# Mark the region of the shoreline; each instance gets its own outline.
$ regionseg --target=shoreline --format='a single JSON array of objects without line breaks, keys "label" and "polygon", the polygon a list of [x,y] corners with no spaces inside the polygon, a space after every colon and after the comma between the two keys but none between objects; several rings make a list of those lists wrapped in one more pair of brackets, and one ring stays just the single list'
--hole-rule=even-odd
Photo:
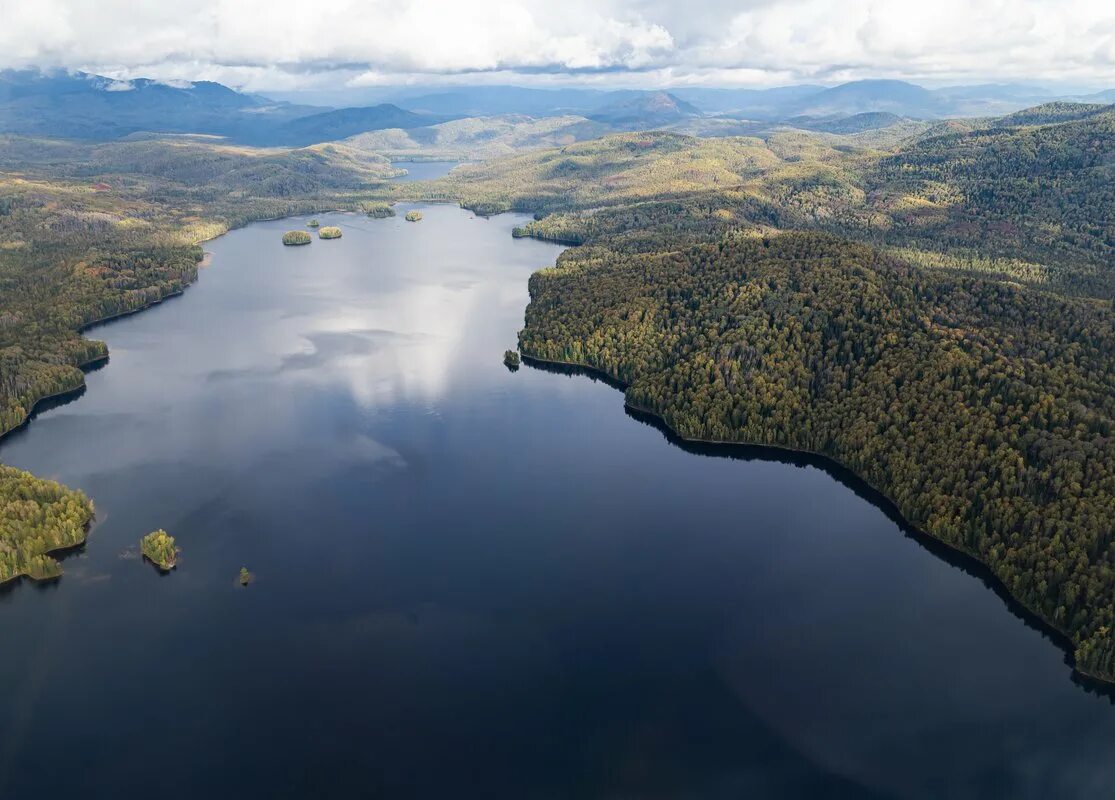
[{"label": "shoreline", "polygon": [[[785,445],[758,442],[691,438],[680,433],[658,412],[628,402],[625,395],[624,409],[653,419],[668,437],[684,443],[722,448],[752,448],[811,457],[847,473],[888,504],[895,515],[910,532],[968,561],[978,577],[990,579],[990,588],[1015,607],[1008,609],[1050,637],[1056,646],[1063,651],[1074,674],[1099,684],[1107,691],[1115,690],[1115,677],[1107,677],[1089,672],[1078,665],[1075,656],[1075,646],[1070,636],[1012,593],[990,567],[973,552],[936,537],[910,522],[890,496],[835,457],[822,452]],[[523,354],[522,361],[536,367],[548,365],[586,371],[587,375],[624,393],[628,384],[598,367],[583,363],[549,359]],[[1016,613],[1024,610],[1024,615]]]},{"label": "shoreline", "polygon": [[[188,288],[200,278],[200,270],[209,267],[212,261],[212,253],[203,252],[195,267],[197,271],[192,279],[180,288],[136,308],[112,314],[83,323],[76,330],[79,336],[83,336],[90,330],[123,318],[149,310],[170,299],[183,296]],[[37,414],[40,405],[63,396],[81,391],[87,386],[83,375],[82,380],[73,387],[36,398],[31,403],[22,419],[5,430],[0,430],[0,444],[12,434],[25,429]],[[267,222],[313,214],[340,213],[356,213],[353,208],[313,209],[302,214],[289,214],[280,216],[251,219],[193,243],[197,247],[221,237],[233,231],[258,222]],[[110,357],[106,347],[106,354],[74,365],[84,373],[92,370],[88,368],[100,362],[107,362]]]},{"label": "shoreline", "polygon": [[[79,393],[88,387],[84,375],[109,361],[110,356],[106,348],[106,353],[73,365],[83,373],[80,381],[71,387],[38,397],[33,400],[22,419],[5,430],[0,431],[0,442],[15,433],[25,429],[40,410],[40,406],[69,395]],[[113,321],[145,311],[166,301],[184,294],[187,287],[171,292],[137,308],[116,313],[87,322],[76,330],[80,337],[93,328],[110,323]]]},{"label": "shoreline", "polygon": [[61,559],[75,551],[86,546],[95,520],[95,510],[94,515],[83,525],[81,541],[75,543],[60,546],[43,552],[42,555],[51,557],[59,563],[60,574],[44,577],[36,577],[27,573],[18,573],[5,580],[0,580],[0,592],[11,591],[23,578],[37,584],[41,584],[60,580],[64,574],[61,565]]}]

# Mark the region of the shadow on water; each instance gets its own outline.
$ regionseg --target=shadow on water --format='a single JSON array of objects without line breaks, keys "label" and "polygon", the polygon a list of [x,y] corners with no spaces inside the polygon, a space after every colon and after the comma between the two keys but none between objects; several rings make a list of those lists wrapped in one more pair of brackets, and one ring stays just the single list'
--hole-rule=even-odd
[{"label": "shadow on water", "polygon": [[[42,414],[70,403],[82,397],[86,391],[86,386],[84,382],[77,387],[43,398],[36,402],[25,420],[17,426],[5,432],[0,435],[0,443],[23,436],[32,421]],[[79,366],[84,374],[95,372],[106,366],[109,362],[109,355]]]},{"label": "shadow on water", "polygon": [[[21,424],[0,435],[0,444],[10,440],[14,440],[26,434],[31,422],[41,414],[68,404],[75,401],[84,395],[87,386],[83,383],[76,388],[41,399],[33,407],[31,412]],[[6,602],[20,584],[29,583],[42,592],[53,590],[59,583],[62,575],[51,578],[35,580],[25,576],[0,584],[0,602]],[[72,555],[84,553],[88,539],[78,544],[52,551],[49,555],[60,563]],[[79,366],[87,374],[100,370],[109,363],[108,355]],[[86,532],[87,537],[93,526],[95,519]]]},{"label": "shadow on water", "polygon": [[[1069,667],[1072,682],[1089,693],[1105,698],[1115,706],[1115,686],[1082,674],[1075,669],[1073,645],[1067,637],[1040,618],[1007,592],[1002,583],[987,566],[975,558],[944,543],[915,528],[902,516],[893,502],[850,470],[824,456],[762,445],[697,442],[679,437],[659,416],[624,405],[628,417],[660,432],[670,444],[688,453],[705,457],[737,460],[781,463],[801,468],[811,467],[822,471],[880,511],[901,530],[904,535],[947,564],[980,581],[1000,598],[1012,614],[1063,651],[1065,664]],[[585,377],[625,393],[625,384],[593,368],[576,365],[546,362],[523,355],[522,361],[533,369],[573,377]]]},{"label": "shadow on water", "polygon": [[[50,578],[40,579],[34,579],[24,576],[13,579],[0,584],[0,603],[8,602],[17,589],[24,584],[29,584],[36,590],[42,592],[54,591],[60,584],[64,573]],[[48,554],[60,563],[71,556],[84,554],[87,544],[87,540],[78,544],[53,551]]]}]

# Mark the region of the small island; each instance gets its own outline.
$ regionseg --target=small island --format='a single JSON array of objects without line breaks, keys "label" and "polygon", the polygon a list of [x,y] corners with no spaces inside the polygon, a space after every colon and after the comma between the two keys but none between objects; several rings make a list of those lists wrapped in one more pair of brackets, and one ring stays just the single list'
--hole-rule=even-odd
[{"label": "small island", "polygon": [[335,226],[328,226],[324,227],[321,227],[318,232],[319,238],[324,239],[332,239],[341,238],[342,232],[340,228]]},{"label": "small island", "polygon": [[282,237],[282,243],[287,246],[292,246],[307,245],[311,243],[312,239],[309,233],[299,230],[285,232]]},{"label": "small island", "polygon": [[520,357],[517,351],[511,350],[506,350],[504,356],[503,361],[506,366],[513,371],[518,369],[520,365]]},{"label": "small island", "polygon": [[409,222],[416,222],[422,220],[422,213],[413,209],[412,211],[408,211],[405,215],[405,220]]},{"label": "small island", "polygon": [[248,586],[254,579],[254,575],[245,567],[241,567],[238,577],[239,584],[244,587]]},{"label": "small island", "polygon": [[307,226],[311,228],[318,228],[320,224],[318,220],[315,218],[307,221]]},{"label": "small island", "polygon": [[371,203],[367,208],[367,217],[378,219],[384,218],[395,217],[396,215],[395,209],[390,205],[386,203]]},{"label": "small island", "polygon": [[143,557],[151,562],[162,572],[168,572],[176,567],[177,556],[179,552],[175,545],[175,539],[164,530],[160,529],[146,535],[141,541],[141,550]]}]

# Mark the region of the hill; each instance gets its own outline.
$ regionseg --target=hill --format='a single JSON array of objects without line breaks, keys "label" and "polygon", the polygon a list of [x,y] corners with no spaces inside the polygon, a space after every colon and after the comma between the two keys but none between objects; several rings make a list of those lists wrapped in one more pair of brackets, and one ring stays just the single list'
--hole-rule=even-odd
[{"label": "hill", "polygon": [[893,126],[902,122],[904,118],[892,113],[874,111],[848,115],[841,115],[817,118],[811,117],[797,117],[788,119],[785,123],[804,129],[846,135],[881,129]]},{"label": "hill", "polygon": [[1013,113],[993,121],[994,126],[1014,126],[1041,125],[1085,119],[1092,116],[1113,111],[1112,105],[1063,102],[1051,102]]},{"label": "hill", "polygon": [[667,92],[659,91],[638,94],[631,96],[627,95],[616,98],[591,112],[586,116],[593,121],[635,128],[651,128],[669,124],[690,117],[701,117],[701,111],[694,106]]},{"label": "hill", "polygon": [[393,128],[398,129],[408,129],[427,126],[441,122],[443,118],[429,116],[408,111],[391,104],[381,104],[377,106],[345,108],[299,117],[278,127],[269,134],[269,143],[298,146],[343,139],[363,132]]},{"label": "hill", "polygon": [[382,154],[392,159],[482,160],[506,156],[523,150],[561,146],[603,135],[611,131],[610,126],[590,121],[580,116],[547,117],[539,119],[518,115],[459,119],[435,125],[404,130],[396,128],[362,133],[347,139],[346,144],[360,150]]}]

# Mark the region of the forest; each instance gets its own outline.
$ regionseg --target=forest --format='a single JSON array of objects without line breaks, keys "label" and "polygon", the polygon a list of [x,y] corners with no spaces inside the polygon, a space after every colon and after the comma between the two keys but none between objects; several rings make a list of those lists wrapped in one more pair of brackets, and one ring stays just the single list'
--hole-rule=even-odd
[{"label": "forest", "polygon": [[[571,243],[618,235],[637,250],[667,230],[681,240],[695,241],[741,228],[818,230],[869,243],[927,267],[972,272],[1070,293],[1110,299],[1115,293],[1115,162],[1115,108],[1058,103],[997,120],[939,124],[886,148],[860,136],[831,136],[783,128],[766,137],[697,138],[666,132],[621,134],[487,163],[460,166],[433,188],[412,184],[410,188],[433,199],[452,195],[481,214],[515,209],[543,217],[520,233]],[[1053,124],[1031,124],[1050,117]]]},{"label": "forest", "polygon": [[536,220],[515,232],[579,245],[533,276],[520,351],[530,358],[589,366],[623,383],[628,405],[657,415],[680,436],[696,440],[770,445],[822,454],[850,468],[890,499],[912,525],[985,563],[1013,596],[1072,641],[1079,670],[1109,680],[1115,679],[1115,216],[1115,110],[1035,109],[1020,119],[942,125],[888,151],[848,147],[828,138],[786,132],[763,140],[696,140],[670,133],[628,134],[455,170],[437,190],[455,192],[469,208],[534,211]]},{"label": "forest", "polygon": [[57,577],[63,572],[61,566],[51,553],[83,544],[94,513],[93,504],[83,493],[66,488],[55,482],[38,478],[24,471],[0,464],[0,585],[20,576],[26,576],[39,580]]},{"label": "forest", "polygon": [[176,546],[175,539],[162,529],[160,529],[143,536],[140,545],[142,555],[156,566],[161,572],[168,572],[176,567],[179,550]]}]

